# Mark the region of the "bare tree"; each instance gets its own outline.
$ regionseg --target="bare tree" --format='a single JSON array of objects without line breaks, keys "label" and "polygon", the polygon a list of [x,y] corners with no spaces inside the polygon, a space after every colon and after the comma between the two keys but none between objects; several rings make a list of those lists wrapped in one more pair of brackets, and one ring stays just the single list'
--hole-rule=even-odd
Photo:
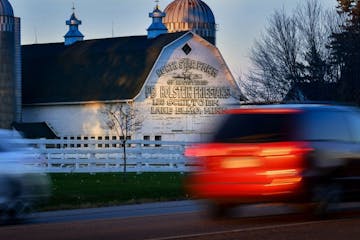
[{"label": "bare tree", "polygon": [[271,102],[276,101],[281,101],[288,94],[290,89],[294,89],[302,83],[317,82],[329,82],[334,80],[334,72],[328,61],[330,55],[330,51],[327,47],[332,30],[336,27],[337,21],[335,11],[325,11],[317,0],[307,0],[306,2],[299,5],[291,15],[287,14],[284,9],[275,12],[271,17],[267,27],[259,40],[256,41],[250,53],[250,59],[252,63],[252,67],[247,74],[241,81],[241,85],[249,99]]},{"label": "bare tree", "polygon": [[300,49],[299,40],[299,32],[294,18],[287,16],[284,9],[280,11],[276,11],[269,20],[269,25],[266,30],[259,40],[255,41],[255,45],[251,51],[250,57],[253,67],[249,72],[247,85],[245,89],[253,91],[249,97],[250,99],[254,97],[261,100],[268,101],[272,101],[281,100],[286,94],[291,87],[293,82],[299,81],[300,73],[298,63]]},{"label": "bare tree", "polygon": [[127,170],[126,166],[127,164],[127,158],[126,149],[128,145],[127,141],[131,140],[131,136],[141,127],[142,122],[143,122],[139,116],[136,116],[136,111],[133,106],[133,102],[127,102],[125,103],[111,104],[105,105],[101,111],[105,118],[107,127],[114,132],[115,132],[121,141],[121,145],[123,149],[123,162],[124,160],[123,170],[125,174]]}]

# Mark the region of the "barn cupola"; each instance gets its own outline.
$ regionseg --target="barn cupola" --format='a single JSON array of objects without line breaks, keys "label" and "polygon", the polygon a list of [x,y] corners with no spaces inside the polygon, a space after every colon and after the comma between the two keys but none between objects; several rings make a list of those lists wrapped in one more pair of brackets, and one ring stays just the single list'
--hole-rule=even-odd
[{"label": "barn cupola", "polygon": [[152,18],[152,23],[148,29],[147,28],[148,34],[148,38],[150,39],[155,38],[161,34],[164,34],[168,32],[168,31],[167,27],[163,24],[163,19],[166,15],[165,13],[160,10],[158,3],[160,1],[156,0],[156,6],[153,11],[154,12],[149,13],[149,17]]},{"label": "barn cupola", "polygon": [[83,41],[84,37],[84,36],[79,30],[79,25],[83,24],[82,23],[82,21],[77,18],[75,14],[75,9],[74,5],[72,9],[73,11],[73,12],[69,20],[66,21],[66,25],[70,26],[69,27],[69,30],[64,37],[65,39],[65,45],[70,45],[78,41]]}]

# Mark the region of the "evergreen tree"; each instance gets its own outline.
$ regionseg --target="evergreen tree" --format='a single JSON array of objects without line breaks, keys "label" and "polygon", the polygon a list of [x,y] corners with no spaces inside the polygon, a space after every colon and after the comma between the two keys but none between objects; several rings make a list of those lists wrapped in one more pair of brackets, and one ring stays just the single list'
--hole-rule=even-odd
[{"label": "evergreen tree", "polygon": [[307,82],[313,82],[324,83],[325,81],[325,76],[327,72],[327,65],[326,61],[322,58],[318,50],[315,46],[311,46],[309,50],[305,54],[305,60],[307,64],[304,68],[306,68],[304,70],[305,78]]},{"label": "evergreen tree", "polygon": [[330,47],[332,50],[332,56],[333,64],[338,66],[339,71],[338,88],[339,100],[355,103],[360,105],[360,0],[338,0],[338,10],[339,14],[344,15],[346,20],[341,27],[341,32],[332,34],[332,41]]}]

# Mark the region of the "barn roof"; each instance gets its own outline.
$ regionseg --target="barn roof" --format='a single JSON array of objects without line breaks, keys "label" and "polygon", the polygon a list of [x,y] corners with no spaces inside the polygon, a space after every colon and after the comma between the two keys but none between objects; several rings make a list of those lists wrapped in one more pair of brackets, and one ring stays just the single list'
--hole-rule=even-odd
[{"label": "barn roof", "polygon": [[22,46],[22,55],[23,103],[28,104],[57,103],[65,103],[99,101],[125,100],[134,98],[140,91],[155,62],[159,56],[161,51],[165,46],[179,38],[187,32],[180,32],[161,35],[153,39],[148,39],[147,36],[136,36],[102,39],[81,41],[69,46],[65,46],[64,43],[57,43],[26,45]]}]

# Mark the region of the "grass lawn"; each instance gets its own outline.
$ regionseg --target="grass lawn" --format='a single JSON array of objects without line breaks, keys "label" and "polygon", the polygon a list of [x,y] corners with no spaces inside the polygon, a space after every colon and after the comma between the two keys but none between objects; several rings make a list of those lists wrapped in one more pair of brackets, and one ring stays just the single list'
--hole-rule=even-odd
[{"label": "grass lawn", "polygon": [[98,173],[94,174],[84,173],[72,173],[70,174],[50,174],[52,182],[52,193],[51,197],[47,203],[40,206],[38,210],[42,211],[46,210],[69,209],[90,207],[109,206],[113,205],[137,203],[186,199],[187,196],[183,188],[183,182],[186,175],[179,173],[144,173],[140,174],[132,173]]}]

